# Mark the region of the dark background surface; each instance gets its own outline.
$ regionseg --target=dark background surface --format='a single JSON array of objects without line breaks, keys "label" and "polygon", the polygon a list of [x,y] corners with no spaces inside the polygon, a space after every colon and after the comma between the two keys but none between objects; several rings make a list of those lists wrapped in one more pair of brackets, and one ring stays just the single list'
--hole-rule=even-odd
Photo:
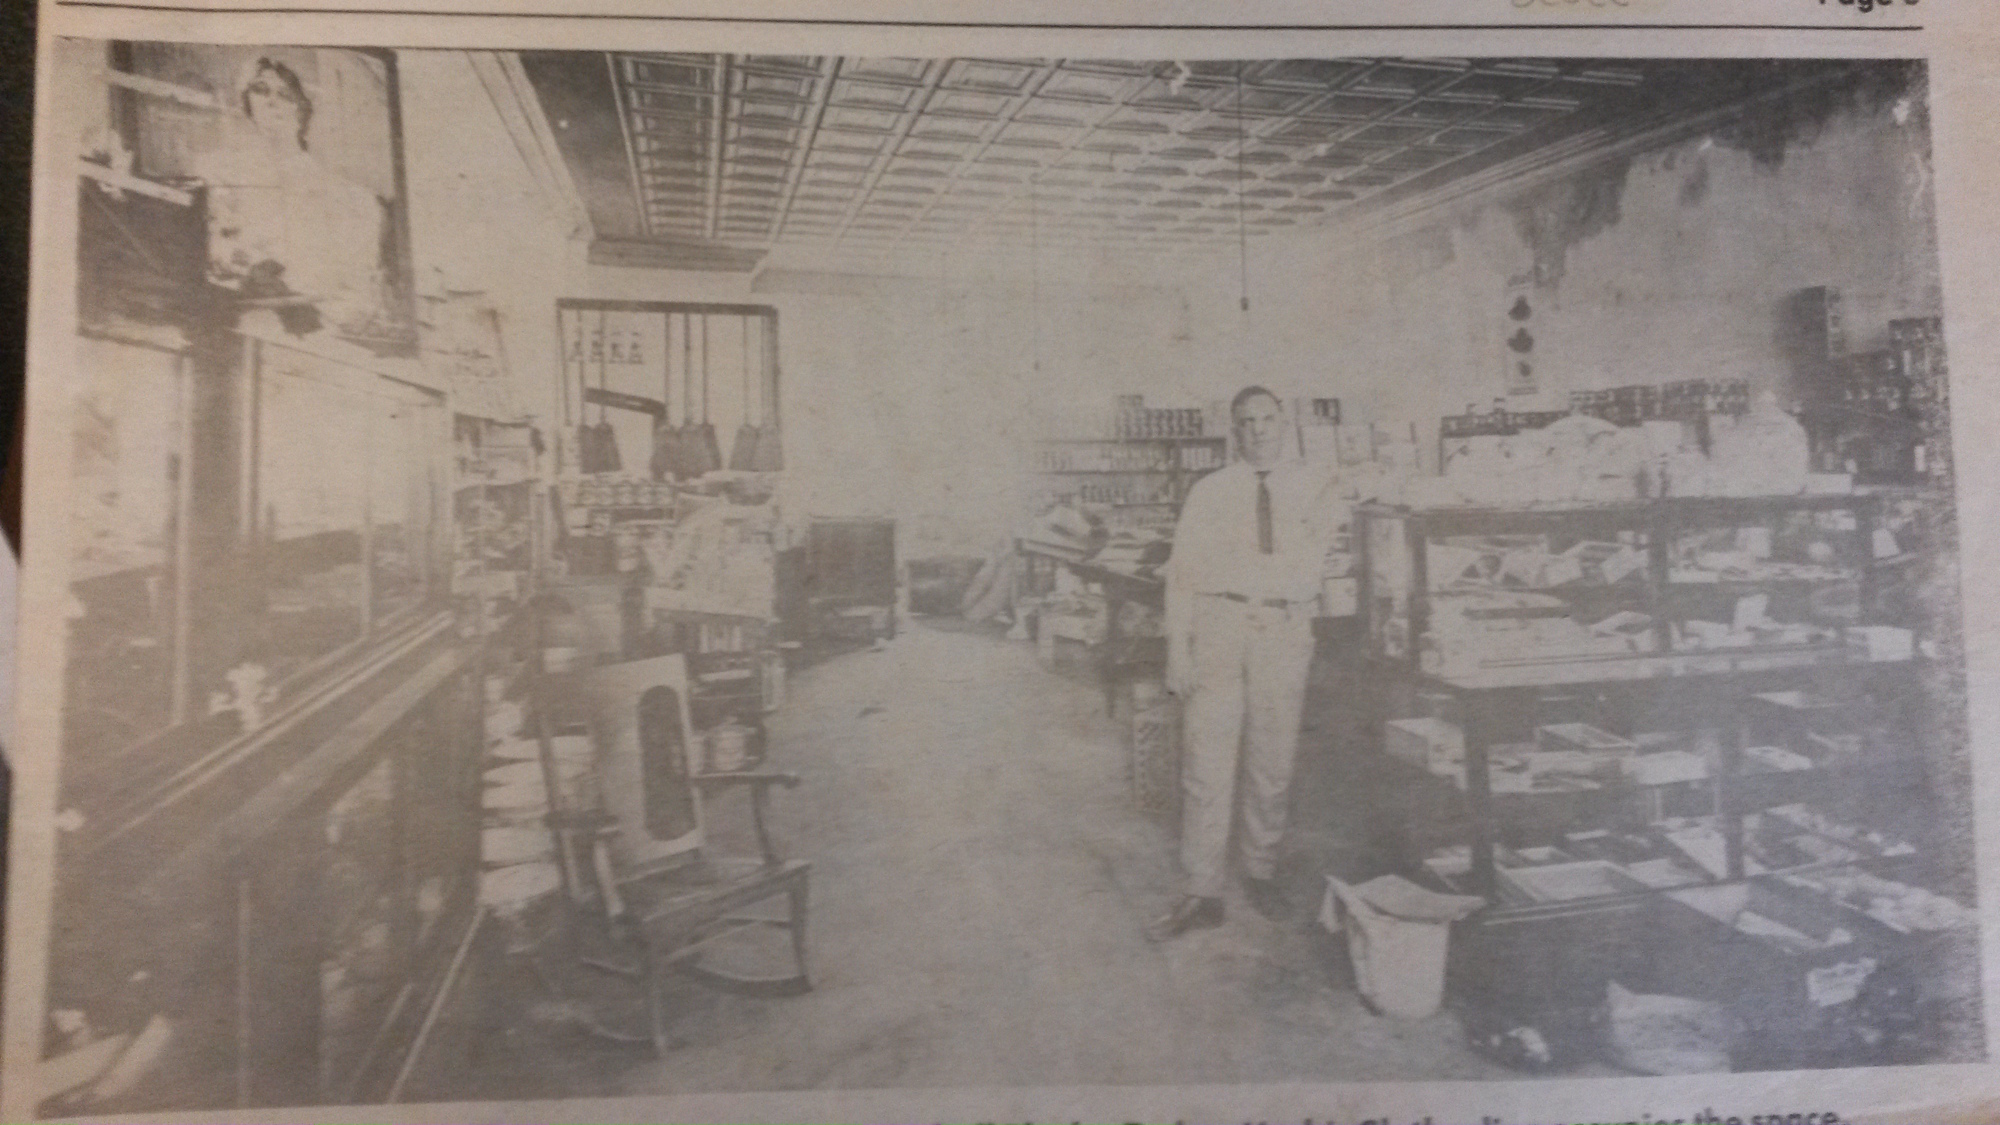
[{"label": "dark background surface", "polygon": [[21,414],[26,316],[28,229],[36,7],[33,0],[14,0],[0,5],[0,273],[7,283],[0,287],[0,390],[0,434],[9,435],[9,455],[0,494],[0,525],[16,549],[20,543]]},{"label": "dark background surface", "polygon": [[[0,364],[0,435],[9,435],[8,455],[0,482],[0,523],[10,544],[18,550],[20,542],[21,432],[26,317],[28,228],[35,45],[35,5],[33,0],[13,0],[0,5],[0,274],[6,282],[0,288]],[[7,820],[11,776],[4,755],[0,753],[0,889],[4,889]],[[0,921],[4,921],[4,896],[0,896]],[[10,651],[0,651],[0,659],[13,659]]]}]

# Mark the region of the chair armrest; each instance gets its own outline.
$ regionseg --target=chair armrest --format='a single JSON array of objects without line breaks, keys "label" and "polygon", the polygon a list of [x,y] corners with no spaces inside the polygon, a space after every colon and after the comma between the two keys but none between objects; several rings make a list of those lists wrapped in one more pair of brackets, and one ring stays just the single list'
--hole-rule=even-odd
[{"label": "chair armrest", "polygon": [[704,789],[726,786],[746,785],[750,787],[750,797],[753,822],[763,859],[768,864],[777,865],[781,860],[768,833],[765,818],[766,795],[774,784],[790,789],[800,784],[800,779],[796,774],[772,771],[734,771],[690,774],[690,779],[696,786]]},{"label": "chair armrest", "polygon": [[690,774],[690,780],[697,785],[706,786],[749,785],[762,789],[775,785],[793,789],[801,783],[800,777],[794,773],[775,771],[733,771],[729,772],[706,772]]}]

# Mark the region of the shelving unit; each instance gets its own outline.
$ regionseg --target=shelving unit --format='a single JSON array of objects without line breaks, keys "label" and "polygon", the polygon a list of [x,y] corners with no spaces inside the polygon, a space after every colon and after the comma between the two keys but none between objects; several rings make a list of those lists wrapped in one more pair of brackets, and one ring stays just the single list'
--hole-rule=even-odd
[{"label": "shelving unit", "polygon": [[453,593],[474,599],[483,615],[493,615],[502,603],[518,603],[525,595],[524,585],[533,566],[533,517],[538,493],[530,428],[525,422],[511,423],[460,413],[454,417],[455,462],[453,480],[454,527],[458,538],[453,556]]},{"label": "shelving unit", "polygon": [[1045,499],[1073,498],[1088,508],[1103,512],[1110,527],[1170,527],[1194,480],[1227,462],[1228,438],[1191,434],[1173,437],[1048,439],[1036,444],[1034,467]]}]

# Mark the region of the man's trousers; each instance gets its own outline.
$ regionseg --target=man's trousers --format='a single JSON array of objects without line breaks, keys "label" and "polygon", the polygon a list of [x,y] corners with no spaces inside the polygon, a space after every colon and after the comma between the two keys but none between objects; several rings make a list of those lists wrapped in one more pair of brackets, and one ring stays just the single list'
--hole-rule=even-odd
[{"label": "man's trousers", "polygon": [[1310,605],[1270,606],[1199,594],[1193,606],[1191,664],[1194,681],[1184,720],[1182,862],[1188,895],[1222,897],[1239,774],[1242,786],[1241,850],[1245,875],[1265,880],[1274,874],[1277,848],[1286,824],[1289,786],[1295,761],[1307,675],[1314,647]]}]

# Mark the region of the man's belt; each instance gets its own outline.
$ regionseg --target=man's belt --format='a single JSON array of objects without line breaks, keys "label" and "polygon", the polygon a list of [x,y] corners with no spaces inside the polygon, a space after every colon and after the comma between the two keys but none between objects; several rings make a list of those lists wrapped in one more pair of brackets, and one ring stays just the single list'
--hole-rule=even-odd
[{"label": "man's belt", "polygon": [[1278,609],[1285,609],[1299,603],[1292,600],[1277,598],[1253,598],[1236,592],[1220,592],[1209,595],[1222,598],[1242,604]]}]

